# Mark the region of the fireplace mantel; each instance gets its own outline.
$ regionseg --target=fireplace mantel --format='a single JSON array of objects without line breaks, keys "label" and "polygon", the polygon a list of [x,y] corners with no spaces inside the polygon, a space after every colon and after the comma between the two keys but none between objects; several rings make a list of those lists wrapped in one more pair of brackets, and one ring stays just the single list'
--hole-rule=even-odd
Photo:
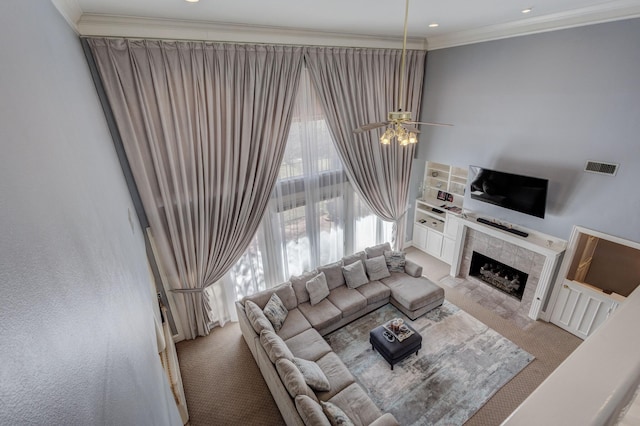
[{"label": "fireplace mantel", "polygon": [[[540,275],[539,282],[534,295],[528,315],[533,320],[541,319],[548,321],[551,312],[542,312],[545,302],[551,293],[554,276],[562,256],[567,246],[567,242],[552,236],[522,227],[517,228],[529,234],[526,238],[482,223],[477,221],[475,216],[467,213],[466,217],[461,217],[458,226],[458,235],[450,274],[455,277],[460,275],[465,241],[468,229],[472,229],[541,255],[545,258]],[[502,225],[511,226],[503,222]]]}]

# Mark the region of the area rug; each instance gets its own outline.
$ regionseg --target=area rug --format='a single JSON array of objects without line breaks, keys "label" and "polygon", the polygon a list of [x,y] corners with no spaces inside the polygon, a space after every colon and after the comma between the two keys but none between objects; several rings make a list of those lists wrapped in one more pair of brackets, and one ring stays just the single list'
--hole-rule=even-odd
[{"label": "area rug", "polygon": [[[389,304],[326,336],[327,341],[376,404],[382,411],[392,413],[402,425],[462,425],[500,389],[535,358],[512,342],[446,300],[442,306],[413,321]],[[413,355],[394,365],[393,371],[380,354],[373,350],[369,342],[369,331],[394,317],[401,317],[423,336],[422,347],[417,356]]]}]

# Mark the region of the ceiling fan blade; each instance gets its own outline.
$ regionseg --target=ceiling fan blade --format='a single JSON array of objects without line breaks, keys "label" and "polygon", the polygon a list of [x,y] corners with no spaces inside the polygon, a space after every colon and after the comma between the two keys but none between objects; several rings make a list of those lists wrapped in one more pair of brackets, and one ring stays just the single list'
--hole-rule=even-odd
[{"label": "ceiling fan blade", "polygon": [[419,131],[417,128],[409,126],[403,124],[403,126],[407,131],[418,134],[420,133],[420,129]]},{"label": "ceiling fan blade", "polygon": [[417,122],[413,121],[411,122],[407,122],[407,124],[421,124],[433,126],[443,126],[452,127],[455,125],[446,123],[425,122]]},{"label": "ceiling fan blade", "polygon": [[372,130],[381,127],[385,126],[389,124],[388,122],[380,122],[376,123],[371,123],[363,125],[360,127],[354,130],[355,133],[360,133]]}]

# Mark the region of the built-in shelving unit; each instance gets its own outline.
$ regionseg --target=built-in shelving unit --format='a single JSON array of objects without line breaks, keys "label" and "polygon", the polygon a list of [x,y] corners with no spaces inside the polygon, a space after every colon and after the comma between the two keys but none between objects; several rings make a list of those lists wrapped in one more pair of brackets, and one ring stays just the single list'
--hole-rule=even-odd
[{"label": "built-in shelving unit", "polygon": [[[453,261],[458,231],[458,218],[462,210],[462,203],[467,177],[467,169],[434,162],[427,162],[425,172],[422,197],[416,200],[414,219],[413,246],[449,264]],[[439,190],[452,194],[452,199],[446,200],[437,199]]]},{"label": "built-in shelving unit", "polygon": [[467,181],[468,173],[468,169],[462,167],[452,166],[440,163],[428,161],[425,168],[424,187],[422,198],[427,199],[437,197],[439,191],[444,191],[454,195],[454,199],[452,203],[461,206]]}]

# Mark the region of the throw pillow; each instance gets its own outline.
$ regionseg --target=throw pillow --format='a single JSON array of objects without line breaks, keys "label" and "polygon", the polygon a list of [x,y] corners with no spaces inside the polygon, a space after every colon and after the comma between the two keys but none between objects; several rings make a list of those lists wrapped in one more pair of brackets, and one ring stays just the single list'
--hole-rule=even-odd
[{"label": "throw pillow", "polygon": [[275,363],[279,359],[283,359],[293,360],[293,355],[283,340],[275,332],[268,330],[263,330],[260,335],[260,342],[272,363]]},{"label": "throw pillow", "polygon": [[315,401],[318,401],[316,396],[312,389],[307,385],[303,376],[299,369],[291,361],[284,358],[281,358],[275,363],[278,374],[282,382],[285,386],[289,394],[294,398],[299,395],[307,395]]},{"label": "throw pillow", "polygon": [[362,260],[357,262],[353,263],[342,268],[346,283],[349,288],[354,289],[369,282],[369,280],[365,272]]},{"label": "throw pillow", "polygon": [[268,320],[263,311],[258,305],[251,301],[247,300],[244,305],[246,314],[249,321],[256,333],[260,334],[262,330],[266,329],[268,330],[275,331],[270,321]]},{"label": "throw pillow", "polygon": [[310,301],[311,305],[315,305],[319,303],[329,295],[330,291],[328,287],[325,274],[321,272],[313,278],[306,283],[306,288],[310,296]]},{"label": "throw pillow", "polygon": [[319,273],[316,269],[312,271],[306,272],[299,276],[291,276],[290,281],[294,290],[297,299],[297,303],[301,304],[309,301],[309,294],[306,288],[306,282],[313,278]]},{"label": "throw pillow", "polygon": [[355,426],[353,422],[347,416],[342,409],[341,409],[336,405],[330,402],[326,402],[320,401],[324,412],[332,426]]},{"label": "throw pillow", "polygon": [[405,272],[405,266],[406,260],[404,251],[384,251],[384,255],[389,272]]},{"label": "throw pillow", "polygon": [[311,398],[305,395],[299,395],[295,397],[295,404],[298,412],[302,418],[305,425],[324,426],[330,426],[330,423],[323,411],[322,407],[315,401]]},{"label": "throw pillow", "polygon": [[262,309],[266,306],[272,294],[276,293],[283,303],[286,308],[291,310],[297,307],[298,303],[294,291],[290,282],[286,282],[276,286],[247,296],[242,300],[245,302],[249,300],[253,302]]},{"label": "throw pillow", "polygon": [[363,260],[363,262],[366,258],[366,255],[364,251],[361,251],[354,254],[346,256],[342,258],[343,264],[345,266],[349,265],[358,261],[359,260]]},{"label": "throw pillow", "polygon": [[384,254],[384,251],[389,250],[391,250],[391,246],[389,242],[370,247],[365,248],[365,253],[366,251],[367,258],[371,258],[379,256]]},{"label": "throw pillow", "polygon": [[367,273],[371,281],[378,280],[383,278],[390,277],[391,275],[387,267],[387,264],[384,256],[379,256],[366,260],[365,262]]},{"label": "throw pillow", "polygon": [[343,263],[341,259],[340,261],[319,267],[317,268],[318,272],[324,272],[327,283],[327,285],[330,290],[338,287],[345,284],[345,281],[342,273],[342,269]]},{"label": "throw pillow", "polygon": [[271,323],[275,331],[278,332],[282,326],[288,314],[288,311],[281,300],[275,292],[269,300],[266,305],[263,311],[266,317]]},{"label": "throw pillow", "polygon": [[317,363],[299,358],[294,357],[293,362],[303,375],[306,383],[315,391],[329,391],[331,387],[328,379]]}]

